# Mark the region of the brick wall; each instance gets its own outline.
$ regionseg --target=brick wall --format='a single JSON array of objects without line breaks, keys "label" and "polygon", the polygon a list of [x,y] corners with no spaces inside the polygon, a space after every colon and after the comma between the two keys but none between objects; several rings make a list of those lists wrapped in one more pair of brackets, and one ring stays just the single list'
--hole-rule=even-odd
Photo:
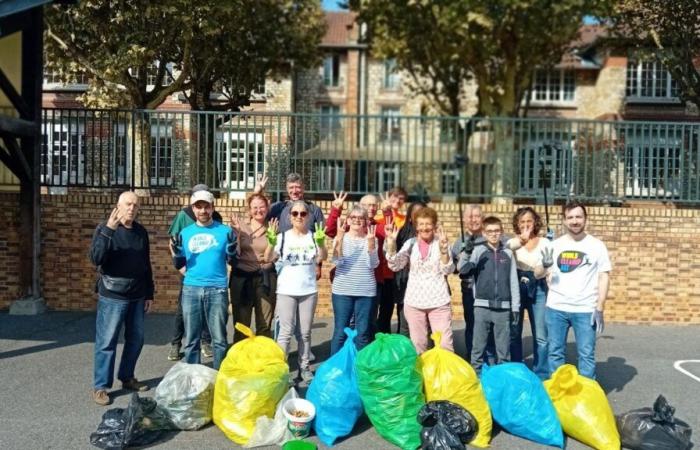
[{"label": "brick wall", "polygon": [[[623,208],[591,207],[589,211],[589,231],[605,241],[611,254],[613,267],[607,317],[610,321],[630,323],[686,323],[700,324],[700,266],[695,257],[700,244],[700,210],[654,208],[650,207]],[[86,255],[95,225],[106,217],[116,201],[116,196],[83,194],[60,196],[44,196],[42,219],[42,254],[44,296],[49,308],[59,310],[88,310],[94,307],[94,271]],[[167,228],[174,214],[187,201],[184,197],[161,196],[142,199],[142,210],[139,220],[150,232],[156,287],[156,311],[173,312],[179,287],[178,278],[171,265],[167,245]],[[0,266],[0,308],[6,308],[18,296],[18,196],[14,194],[0,194]],[[435,205],[451,239],[459,234],[458,207],[453,203],[443,203]],[[325,264],[318,309],[319,316],[331,316],[328,274],[329,264]],[[484,205],[484,213],[497,215],[509,225],[515,205]],[[243,203],[239,200],[220,199],[216,206],[225,218],[234,210],[241,210]],[[453,293],[453,304],[456,318],[462,316],[457,277],[450,277]],[[329,202],[318,202],[325,209],[329,208]]]}]

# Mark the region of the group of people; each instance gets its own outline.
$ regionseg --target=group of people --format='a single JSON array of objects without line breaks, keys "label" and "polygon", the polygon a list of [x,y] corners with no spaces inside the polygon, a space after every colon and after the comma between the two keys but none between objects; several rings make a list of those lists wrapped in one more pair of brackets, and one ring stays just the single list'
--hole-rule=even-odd
[{"label": "group of people", "polygon": [[[568,330],[573,327],[577,344],[579,372],[585,376],[595,378],[595,332],[602,332],[610,262],[605,244],[586,233],[586,206],[573,200],[562,208],[565,234],[553,241],[542,235],[544,223],[533,207],[519,208],[512,219],[514,238],[506,238],[502,221],[495,216],[483,217],[479,205],[467,205],[462,220],[466,231],[453,244],[439,221],[437,212],[424,203],[414,202],[403,212],[408,195],[400,186],[380,195],[367,194],[345,213],[345,192],[335,193],[327,220],[318,206],[305,199],[303,179],[296,173],[286,177],[287,200],[271,203],[264,191],[268,180],[263,175],[247,198],[247,218],[232,214],[227,226],[214,210],[214,197],[205,185],[194,186],[189,206],[179,212],[169,230],[173,266],[183,274],[178,309],[169,359],[180,359],[182,349],[187,363],[199,363],[202,355],[213,356],[213,368],[218,369],[228,348],[227,329],[229,306],[234,321],[250,327],[254,311],[256,334],[273,337],[287,354],[293,335],[298,343],[299,377],[308,383],[312,378],[311,334],[323,262],[331,255],[331,294],[334,319],[331,355],[343,347],[345,326],[357,330],[355,343],[359,351],[371,342],[377,332],[390,333],[392,317],[397,314],[396,332],[409,336],[418,353],[428,350],[431,331],[442,333],[441,347],[453,351],[452,306],[448,276],[454,273],[460,276],[465,320],[466,358],[478,373],[487,357],[495,362],[522,361],[523,314],[527,311],[533,338],[533,371],[544,380],[565,361]],[[125,389],[142,390],[149,388],[134,377],[134,368],[143,343],[143,317],[153,303],[153,281],[146,230],[135,221],[139,200],[132,192],[124,192],[108,220],[96,228],[90,255],[99,272],[93,400],[108,405],[119,329],[125,324],[125,344],[118,375]],[[233,342],[244,338],[236,331]],[[328,249],[325,240],[334,239]]]}]

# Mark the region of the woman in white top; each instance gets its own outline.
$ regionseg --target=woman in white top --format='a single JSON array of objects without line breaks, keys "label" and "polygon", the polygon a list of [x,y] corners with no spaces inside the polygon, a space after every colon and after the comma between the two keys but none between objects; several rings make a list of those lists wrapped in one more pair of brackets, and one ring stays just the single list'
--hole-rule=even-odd
[{"label": "woman in white top", "polygon": [[437,213],[433,208],[425,207],[415,214],[416,237],[406,241],[400,250],[396,252],[396,239],[398,232],[391,224],[387,224],[385,245],[388,265],[390,269],[396,272],[410,264],[408,279],[404,301],[404,312],[408,325],[410,338],[419,354],[425,351],[428,345],[428,324],[432,331],[442,332],[442,347],[453,351],[453,337],[451,327],[451,298],[445,277],[453,272],[454,267],[447,237],[443,230],[437,228]]},{"label": "woman in white top", "polygon": [[309,215],[307,204],[303,201],[293,201],[290,211],[291,229],[281,234],[277,234],[278,224],[277,220],[270,220],[267,234],[268,245],[265,251],[265,260],[275,262],[278,274],[277,283],[277,299],[275,313],[279,321],[279,332],[277,336],[277,342],[286,353],[298,319],[302,339],[299,343],[299,374],[304,381],[309,382],[313,377],[313,372],[309,369],[310,336],[317,299],[318,289],[316,277],[316,265],[327,258],[327,252],[325,245],[325,231],[316,224],[316,232],[312,233],[307,226]]},{"label": "woman in white top", "polygon": [[345,233],[345,221],[338,217],[337,235],[333,244],[332,262],[336,265],[335,275],[332,286],[332,301],[334,316],[334,331],[331,343],[331,356],[341,349],[346,337],[344,328],[350,325],[351,319],[354,315],[357,334],[355,341],[358,352],[370,342],[372,300],[376,295],[376,282],[374,270],[379,264],[375,225],[368,225],[368,215],[366,210],[357,204],[352,209],[346,218],[350,229]]},{"label": "woman in white top", "polygon": [[542,379],[549,378],[547,334],[545,319],[545,309],[547,286],[545,278],[536,278],[534,271],[536,266],[541,264],[543,250],[551,247],[551,241],[538,235],[543,227],[543,222],[539,214],[532,207],[522,207],[517,210],[513,218],[513,230],[517,236],[508,241],[508,247],[514,251],[520,285],[521,311],[517,327],[511,330],[511,360],[515,362],[522,362],[523,358],[522,341],[523,319],[523,312],[527,311],[533,339],[533,371]]}]

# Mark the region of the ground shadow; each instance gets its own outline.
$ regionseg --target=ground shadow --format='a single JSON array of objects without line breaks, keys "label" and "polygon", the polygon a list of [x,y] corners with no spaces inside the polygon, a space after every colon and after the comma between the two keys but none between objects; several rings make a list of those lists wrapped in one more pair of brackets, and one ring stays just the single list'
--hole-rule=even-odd
[{"label": "ground shadow", "polygon": [[624,388],[638,373],[637,369],[630,365],[626,364],[626,359],[622,357],[609,357],[607,361],[597,361],[596,373],[597,380],[606,393],[617,392],[622,392]]}]

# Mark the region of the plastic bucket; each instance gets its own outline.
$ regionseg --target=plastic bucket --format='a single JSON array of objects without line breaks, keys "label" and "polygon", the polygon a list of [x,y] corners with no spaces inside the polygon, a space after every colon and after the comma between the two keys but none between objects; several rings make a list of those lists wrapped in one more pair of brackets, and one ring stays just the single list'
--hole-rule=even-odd
[{"label": "plastic bucket", "polygon": [[305,399],[297,398],[287,400],[283,406],[283,413],[287,420],[287,427],[294,437],[303,438],[309,435],[311,427],[311,425],[316,413],[314,405]]}]

